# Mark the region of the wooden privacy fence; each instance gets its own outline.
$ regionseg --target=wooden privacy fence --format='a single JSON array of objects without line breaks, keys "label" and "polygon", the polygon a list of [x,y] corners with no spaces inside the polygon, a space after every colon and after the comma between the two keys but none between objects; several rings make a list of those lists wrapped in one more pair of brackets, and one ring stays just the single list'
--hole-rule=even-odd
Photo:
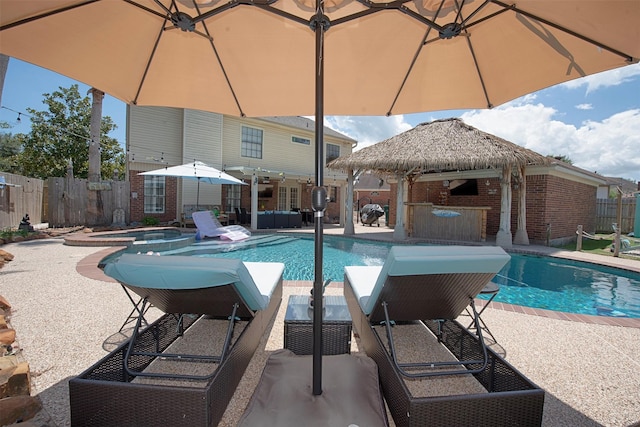
[{"label": "wooden privacy fence", "polygon": [[[486,228],[488,207],[479,207],[437,206],[430,203],[408,203],[406,206],[408,210],[408,221],[407,228],[411,237],[418,237],[432,239],[452,240],[463,241],[475,241],[477,242],[486,241]],[[440,216],[434,215],[434,211],[455,212],[461,214],[457,216]]]},{"label": "wooden privacy fence", "polygon": [[44,182],[41,180],[8,173],[0,172],[0,177],[4,177],[5,184],[2,184],[2,179],[0,179],[0,229],[17,229],[25,213],[29,215],[31,224],[36,224],[42,222],[42,214],[43,190]]},{"label": "wooden privacy fence", "polygon": [[[130,183],[121,181],[104,181],[97,183],[90,183],[85,179],[78,179],[71,177],[63,178],[48,178],[47,183],[47,219],[51,227],[64,227],[82,225],[90,225],[91,221],[96,225],[111,225],[114,221],[114,213],[115,209],[121,209],[124,214],[123,223],[129,223],[130,201]],[[89,217],[89,198],[90,192],[95,192],[98,207],[95,221]]]},{"label": "wooden privacy fence", "polygon": [[[596,206],[596,232],[609,234],[614,232],[612,224],[618,222],[618,215],[617,208],[618,204],[616,199],[597,199]],[[623,234],[633,231],[636,206],[636,200],[632,198],[622,199],[621,212],[622,210],[622,220],[619,226]]]}]

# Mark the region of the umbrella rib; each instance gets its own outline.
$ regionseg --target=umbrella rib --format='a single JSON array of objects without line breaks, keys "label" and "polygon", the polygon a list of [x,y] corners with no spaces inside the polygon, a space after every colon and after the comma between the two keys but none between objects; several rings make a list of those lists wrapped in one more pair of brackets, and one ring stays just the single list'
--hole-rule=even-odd
[{"label": "umbrella rib", "polygon": [[277,2],[274,0],[237,0],[235,1],[231,1],[219,7],[199,15],[193,18],[193,23],[203,22],[207,19],[220,13],[235,7],[243,5],[257,7],[269,12],[286,18],[304,25],[310,25],[310,19],[305,19],[295,15],[272,7],[271,4]]},{"label": "umbrella rib", "polygon": [[543,18],[520,9],[515,6],[508,5],[498,0],[491,0],[491,2],[497,5],[514,11],[515,12],[561,31],[601,48],[621,57],[631,63],[634,62],[634,58],[630,55],[624,53],[618,50],[576,32],[560,25],[554,23]]},{"label": "umbrella rib", "polygon": [[[466,22],[470,20],[486,6],[492,1],[490,0],[485,0],[481,5],[472,12],[466,18],[461,20],[461,25],[464,26],[466,25]],[[461,7],[459,10],[459,17],[461,13]]]},{"label": "umbrella rib", "polygon": [[[476,55],[471,41],[471,37],[466,37],[468,47],[472,57],[474,64],[484,95],[487,104],[487,108],[493,108],[493,106],[489,98],[489,97],[484,79],[478,63]],[[467,27],[463,27],[464,29],[464,33],[468,35],[468,31]],[[476,12],[479,10],[477,8]]]},{"label": "umbrella rib", "polygon": [[[395,105],[403,89],[414,66],[421,51],[426,44],[426,41],[432,29],[429,25],[422,40],[422,41],[419,45],[400,85],[396,93],[388,111],[386,116],[390,116]],[[440,13],[444,3],[442,0],[435,14],[436,18]]]},{"label": "umbrella rib", "polygon": [[[205,21],[203,19],[202,25],[206,34],[217,61],[220,67],[223,74],[228,87],[232,95],[237,107],[241,117],[247,117],[241,106],[233,86],[231,82],[228,74],[223,64],[218,51],[213,40],[213,37],[211,36]],[[200,16],[200,9],[197,4],[195,4],[197,12]]]},{"label": "umbrella rib", "polygon": [[371,14],[386,10],[401,10],[405,3],[409,2],[411,0],[398,0],[386,3],[375,3],[368,0],[355,0],[359,3],[366,7],[366,9],[362,11],[351,14],[331,21],[331,25],[337,25],[354,20],[354,19],[358,19]]},{"label": "umbrella rib", "polygon": [[[143,10],[147,12],[155,15],[161,18],[166,20],[166,15],[158,12],[158,11],[151,9],[148,7],[140,4],[132,0],[124,0],[124,2]],[[168,14],[172,13],[164,7],[164,5],[158,3],[162,8],[166,10]]]},{"label": "umbrella rib", "polygon": [[44,18],[69,11],[77,8],[86,6],[101,0],[88,0],[82,3],[71,5],[37,15],[0,26],[0,32],[9,29],[38,20]]},{"label": "umbrella rib", "polygon": [[137,89],[136,94],[132,102],[135,105],[137,105],[137,101],[145,82],[148,73],[152,62],[159,44],[160,39],[165,29],[164,25],[167,21],[167,17],[165,15],[163,24],[159,32],[155,42],[149,58],[146,64],[145,69]]},{"label": "umbrella rib", "polygon": [[262,9],[270,13],[277,15],[306,26],[311,26],[311,19],[306,19],[298,16],[279,9],[273,7],[269,4],[265,4],[259,3],[252,1],[248,2],[244,4]]},{"label": "umbrella rib", "polygon": [[368,9],[331,21],[331,25],[337,25],[375,13],[387,10],[396,10],[409,16],[428,26],[430,28],[438,31],[439,33],[444,28],[433,21],[412,10],[405,6],[405,4],[412,0],[398,0],[387,3],[376,3],[369,0],[355,0],[359,3],[366,7]]}]

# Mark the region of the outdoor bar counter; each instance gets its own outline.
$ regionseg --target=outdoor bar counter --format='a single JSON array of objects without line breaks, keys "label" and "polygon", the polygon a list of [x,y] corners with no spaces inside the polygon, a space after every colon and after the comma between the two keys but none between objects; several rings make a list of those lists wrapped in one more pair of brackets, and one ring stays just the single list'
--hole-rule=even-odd
[{"label": "outdoor bar counter", "polygon": [[490,207],[439,206],[431,203],[407,203],[408,219],[407,229],[411,237],[435,239],[469,241],[482,242],[486,241],[487,213]]}]

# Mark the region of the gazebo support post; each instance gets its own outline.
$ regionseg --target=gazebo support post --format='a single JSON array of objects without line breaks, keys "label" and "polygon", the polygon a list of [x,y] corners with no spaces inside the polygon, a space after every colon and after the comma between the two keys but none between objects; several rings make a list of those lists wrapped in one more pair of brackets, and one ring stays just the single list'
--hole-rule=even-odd
[{"label": "gazebo support post", "polygon": [[396,216],[393,237],[394,240],[406,240],[406,234],[404,220],[404,188],[405,190],[404,181],[404,172],[398,172],[396,176],[397,178]]},{"label": "gazebo support post", "polygon": [[501,202],[500,223],[499,230],[496,236],[496,245],[507,248],[512,247],[511,218],[511,203],[512,199],[511,186],[511,165],[505,165],[502,171],[502,176],[500,180],[501,190]]},{"label": "gazebo support post", "polygon": [[347,187],[345,205],[345,211],[344,234],[347,235],[355,235],[353,216],[353,205],[354,183],[354,173],[353,169],[349,168],[347,172]]},{"label": "gazebo support post", "polygon": [[527,213],[526,206],[526,173],[525,175],[526,166],[521,165],[518,170],[518,181],[519,185],[518,194],[519,195],[518,202],[518,209],[517,228],[513,243],[519,245],[530,245],[527,232],[526,213]]}]

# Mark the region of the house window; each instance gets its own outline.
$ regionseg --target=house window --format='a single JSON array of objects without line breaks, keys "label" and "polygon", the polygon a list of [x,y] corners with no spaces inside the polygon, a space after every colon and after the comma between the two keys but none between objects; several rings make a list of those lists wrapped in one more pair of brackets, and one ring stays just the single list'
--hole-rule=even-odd
[{"label": "house window", "polygon": [[165,212],[165,176],[144,176],[144,214],[160,214]]},{"label": "house window", "polygon": [[242,137],[241,156],[262,159],[263,137],[263,131],[260,129],[253,128],[245,126],[242,126]]},{"label": "house window", "polygon": [[233,212],[237,208],[241,208],[241,185],[228,185],[227,188],[227,211]]},{"label": "house window", "polygon": [[294,136],[292,136],[291,139],[293,143],[303,144],[306,145],[310,145],[311,143],[310,139]]},{"label": "house window", "polygon": [[333,160],[339,157],[340,155],[340,147],[339,145],[327,143],[326,146],[326,163],[328,163]]}]

